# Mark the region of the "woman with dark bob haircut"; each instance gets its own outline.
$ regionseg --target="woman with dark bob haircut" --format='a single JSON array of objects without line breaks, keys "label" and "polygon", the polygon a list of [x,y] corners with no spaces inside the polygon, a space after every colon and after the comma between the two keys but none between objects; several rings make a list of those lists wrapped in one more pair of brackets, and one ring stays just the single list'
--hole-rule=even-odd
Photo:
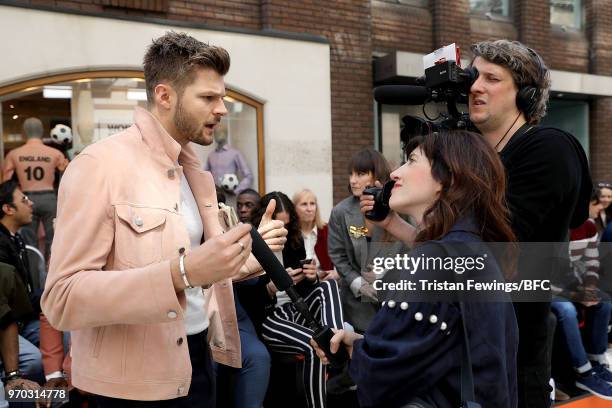
[{"label": "woman with dark bob haircut", "polygon": [[338,203],[331,212],[328,231],[328,249],[330,257],[336,268],[340,277],[339,284],[345,319],[358,332],[364,332],[380,307],[377,294],[372,285],[371,263],[374,256],[387,256],[386,251],[398,251],[402,243],[390,244],[379,244],[389,238],[383,229],[366,220],[360,210],[360,198],[364,189],[368,186],[374,186],[376,181],[383,183],[389,180],[389,165],[382,154],[372,149],[363,149],[352,156],[348,167],[350,196]]},{"label": "woman with dark bob haircut", "polygon": [[[464,324],[469,341],[476,402],[487,408],[517,406],[516,360],[518,331],[512,304],[503,291],[490,302],[464,300],[464,310],[460,307],[456,293],[450,291],[437,301],[418,302],[405,291],[387,290],[384,295],[383,305],[364,335],[345,331],[338,331],[332,340],[332,351],[343,344],[351,355],[349,373],[356,384],[361,407],[458,407],[460,403],[461,368]],[[398,270],[395,277],[417,281],[421,279],[454,281],[472,279],[504,282],[504,274],[486,244],[492,242],[511,242],[515,239],[509,223],[509,215],[504,198],[505,178],[502,164],[497,154],[480,135],[463,130],[414,138],[407,143],[407,162],[390,175],[395,182],[389,204],[394,211],[379,225],[414,247],[407,256],[414,258],[432,259],[449,257],[459,259],[449,248],[463,248],[462,257],[484,257],[484,268],[459,271],[459,262],[447,270],[434,270],[422,267],[409,271]],[[413,228],[399,218],[398,213],[412,216],[417,226]],[[362,211],[370,210],[371,202],[363,199]],[[502,266],[513,264],[509,256],[500,260]]]}]

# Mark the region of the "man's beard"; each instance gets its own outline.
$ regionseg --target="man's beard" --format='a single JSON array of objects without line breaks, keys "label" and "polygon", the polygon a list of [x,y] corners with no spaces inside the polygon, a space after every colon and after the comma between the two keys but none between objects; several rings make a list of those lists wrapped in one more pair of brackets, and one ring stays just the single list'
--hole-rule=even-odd
[{"label": "man's beard", "polygon": [[175,114],[173,118],[174,125],[177,131],[182,138],[201,145],[207,145],[204,139],[199,137],[203,132],[203,124],[201,127],[198,121],[191,118],[187,112],[183,109],[182,102],[182,98],[178,98]]}]

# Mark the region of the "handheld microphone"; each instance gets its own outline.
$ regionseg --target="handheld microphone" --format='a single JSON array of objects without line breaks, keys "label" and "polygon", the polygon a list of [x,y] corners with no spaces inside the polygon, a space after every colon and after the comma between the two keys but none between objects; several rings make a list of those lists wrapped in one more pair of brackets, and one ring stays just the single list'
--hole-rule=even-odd
[{"label": "handheld microphone", "polygon": [[375,100],[383,104],[396,105],[420,105],[425,103],[430,97],[430,92],[425,86],[403,85],[385,85],[383,86],[379,86],[374,89],[374,96]]},{"label": "handheld microphone", "polygon": [[313,330],[313,339],[325,353],[329,360],[331,365],[338,368],[343,366],[349,361],[349,355],[345,348],[341,346],[336,353],[332,353],[330,349],[330,341],[334,333],[330,327],[321,325],[312,315],[306,304],[297,291],[292,279],[262,238],[254,226],[251,230],[252,244],[252,252],[278,290],[285,291],[298,311],[305,319],[309,328]]}]

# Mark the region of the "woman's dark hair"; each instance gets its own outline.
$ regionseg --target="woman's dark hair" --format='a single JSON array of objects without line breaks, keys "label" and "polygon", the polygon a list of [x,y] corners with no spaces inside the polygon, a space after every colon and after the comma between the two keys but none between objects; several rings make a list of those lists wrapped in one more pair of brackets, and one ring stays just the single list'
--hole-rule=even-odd
[{"label": "woman's dark hair", "polygon": [[277,214],[281,212],[287,212],[289,215],[289,224],[284,225],[288,232],[287,237],[287,242],[291,248],[296,249],[301,246],[302,239],[298,217],[294,205],[287,195],[279,191],[275,191],[266,194],[261,198],[259,207],[253,218],[253,225],[257,226],[261,221],[261,219],[271,199],[276,200],[276,206],[273,214],[273,218],[276,219]]},{"label": "woman's dark hair", "polygon": [[466,131],[437,132],[423,137],[416,137],[408,141],[405,149],[408,154],[419,147],[431,164],[432,177],[441,184],[442,188],[439,196],[423,216],[423,227],[417,235],[415,242],[421,242],[441,239],[461,217],[472,215],[480,229],[480,235],[484,242],[512,242],[516,239],[510,224],[510,215],[505,198],[505,173],[503,165],[494,149],[478,134]]},{"label": "woman's dark hair", "polygon": [[[355,153],[351,158],[349,162],[348,169],[349,174],[353,172],[362,173],[372,173],[375,180],[379,180],[383,184],[390,179],[390,169],[387,161],[381,153],[371,148],[366,148]],[[351,193],[350,184],[349,184],[348,188]]]}]

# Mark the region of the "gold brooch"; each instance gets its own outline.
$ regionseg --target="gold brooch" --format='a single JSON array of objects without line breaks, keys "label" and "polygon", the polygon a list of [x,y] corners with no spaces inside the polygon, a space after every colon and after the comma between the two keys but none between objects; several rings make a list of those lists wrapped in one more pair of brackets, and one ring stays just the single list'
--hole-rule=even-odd
[{"label": "gold brooch", "polygon": [[364,227],[349,226],[349,233],[353,238],[357,239],[366,236],[368,233],[368,228],[364,226]]}]

